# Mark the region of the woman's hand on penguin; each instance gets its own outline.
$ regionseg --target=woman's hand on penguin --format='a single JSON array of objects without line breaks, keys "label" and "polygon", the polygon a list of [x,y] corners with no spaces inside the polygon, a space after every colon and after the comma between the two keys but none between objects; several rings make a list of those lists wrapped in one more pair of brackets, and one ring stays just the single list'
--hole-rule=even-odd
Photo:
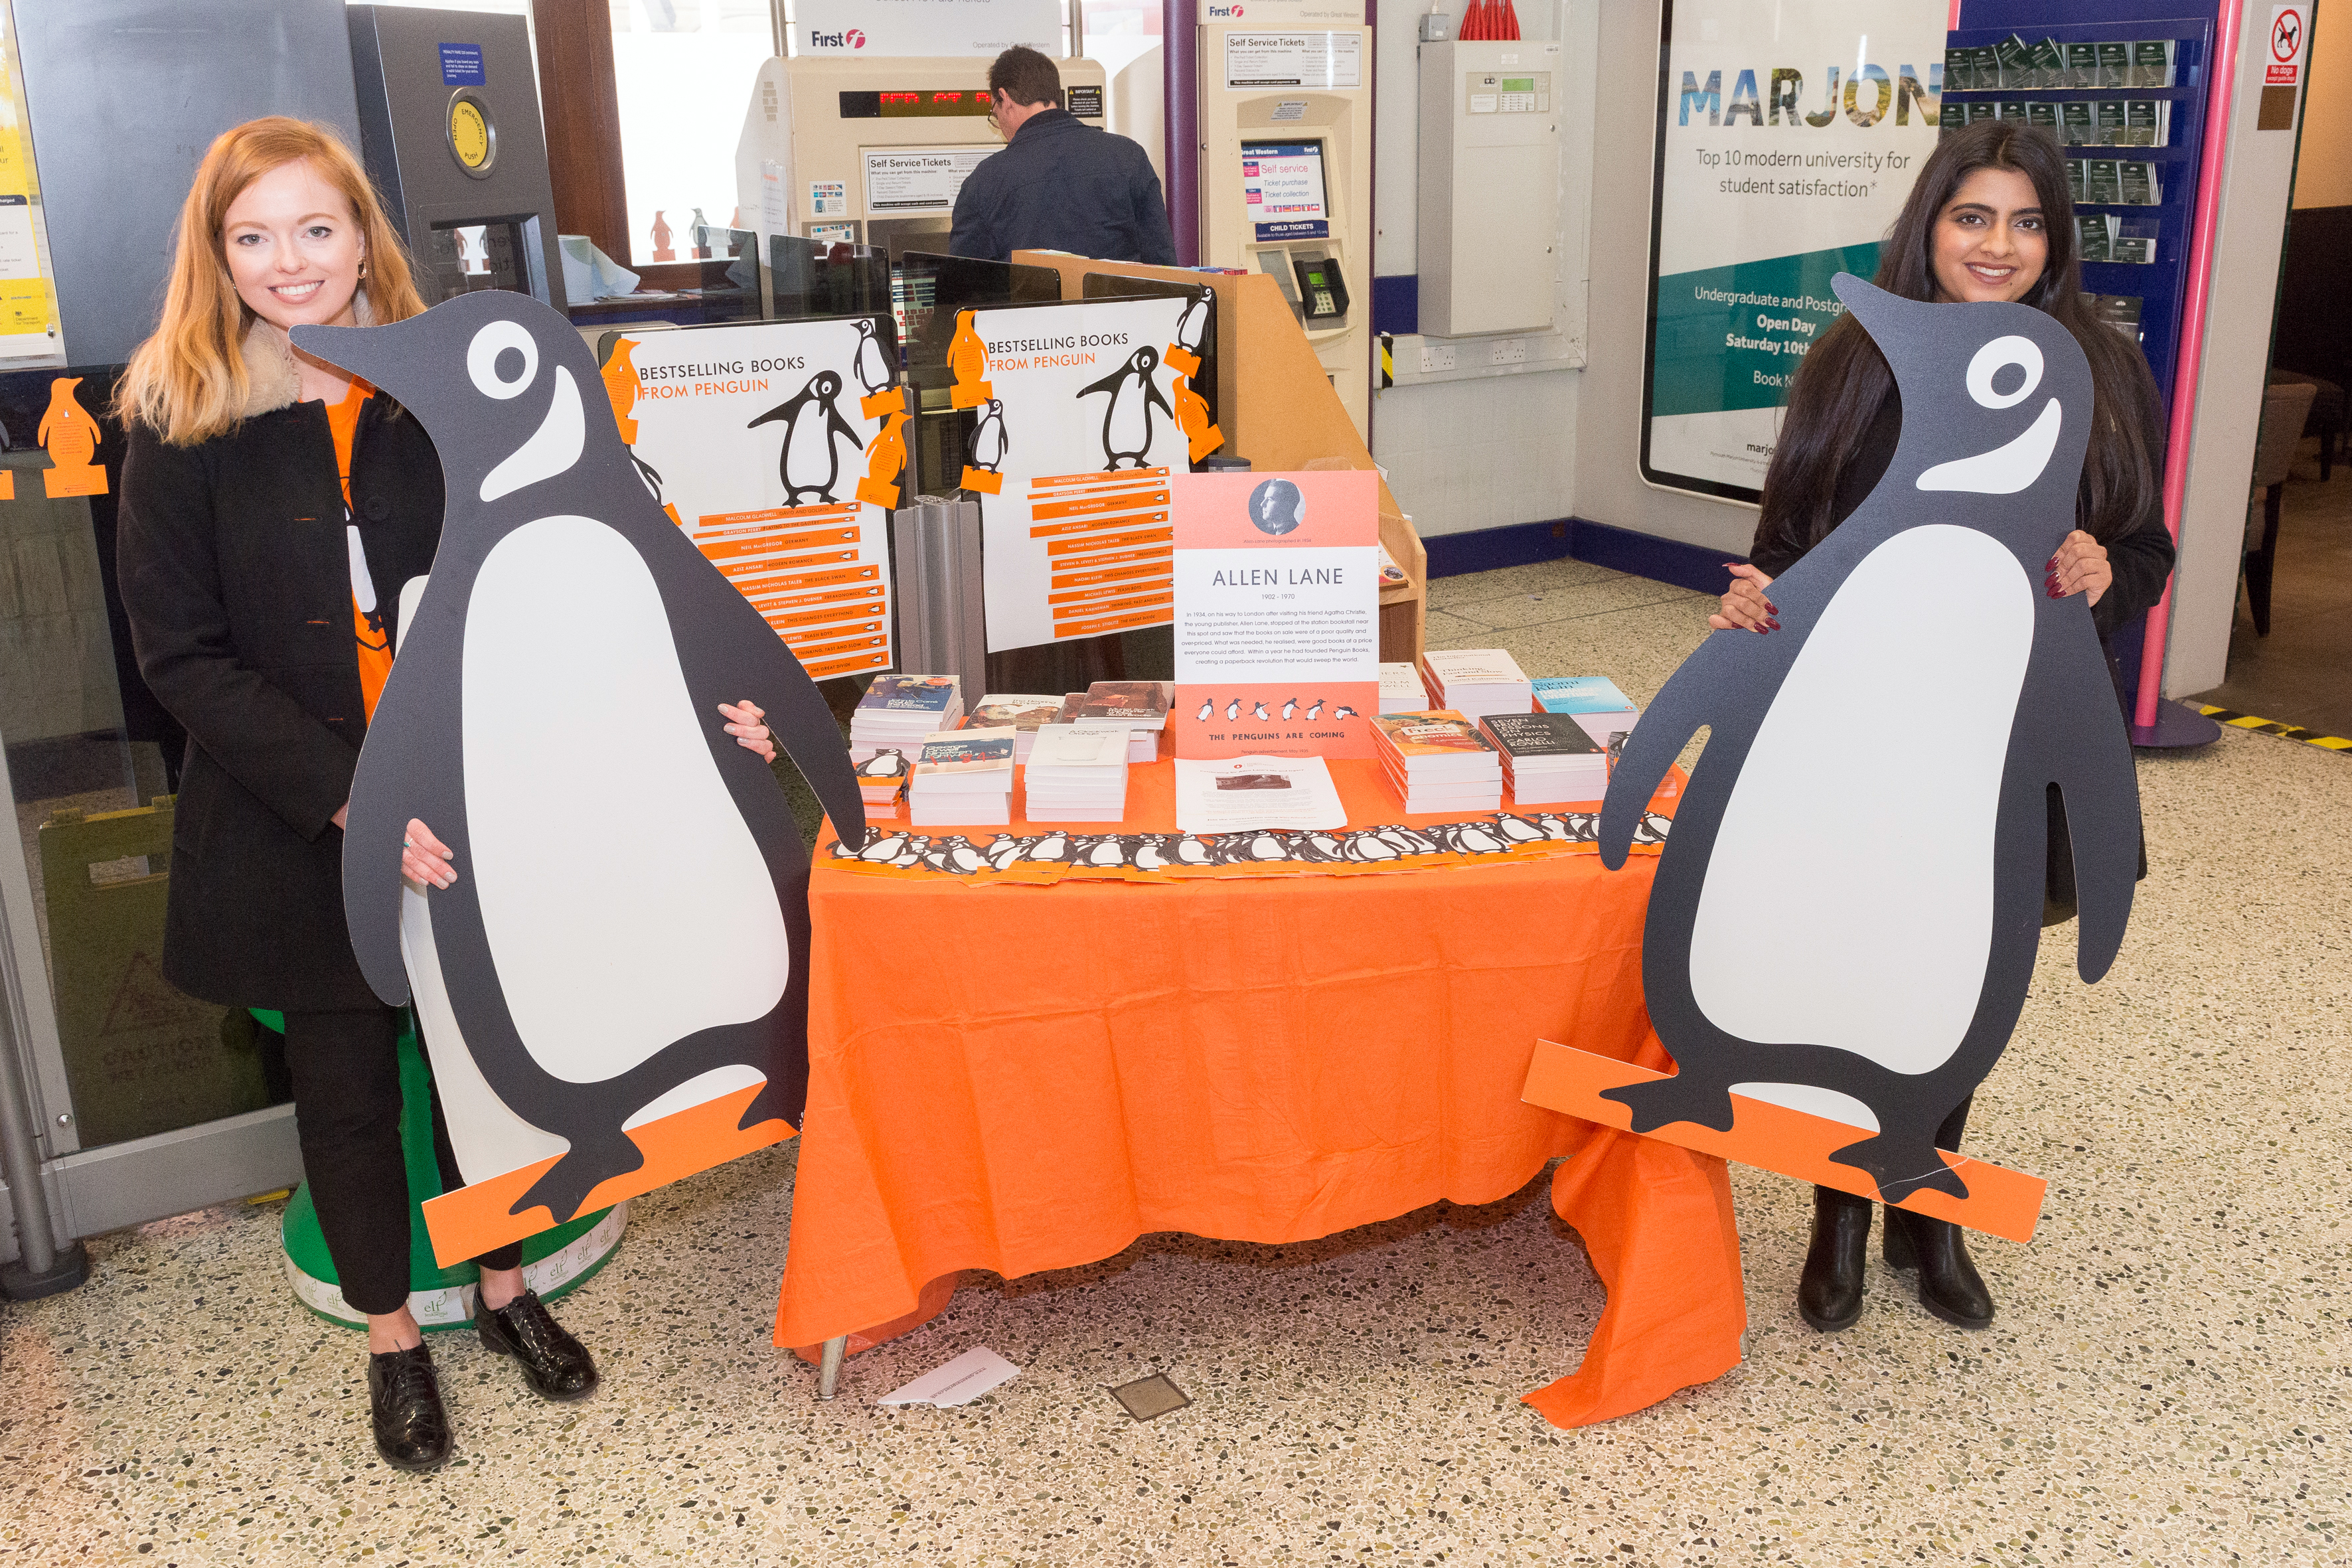
[{"label": "woman's hand on penguin", "polygon": [[429,830],[420,819],[411,818],[404,833],[402,864],[403,875],[410,880],[443,889],[454,885],[457,876],[452,865],[453,852]]},{"label": "woman's hand on penguin", "polygon": [[2113,571],[2105,548],[2088,532],[2077,529],[2067,535],[2047,564],[2044,589],[2053,597],[2062,598],[2078,593],[2087,593],[2087,602],[2094,606],[2112,584]]},{"label": "woman's hand on penguin", "polygon": [[764,723],[764,711],[750,700],[746,699],[738,704],[719,703],[717,708],[729,721],[724,727],[729,733],[736,738],[740,745],[757,753],[766,762],[772,763],[776,756],[776,750],[768,728]]},{"label": "woman's hand on penguin", "polygon": [[1708,624],[1712,629],[1748,629],[1762,634],[1778,629],[1777,608],[1763,592],[1774,579],[1749,563],[1727,563],[1733,579],[1729,590],[1721,597],[1719,612],[1710,616]]}]

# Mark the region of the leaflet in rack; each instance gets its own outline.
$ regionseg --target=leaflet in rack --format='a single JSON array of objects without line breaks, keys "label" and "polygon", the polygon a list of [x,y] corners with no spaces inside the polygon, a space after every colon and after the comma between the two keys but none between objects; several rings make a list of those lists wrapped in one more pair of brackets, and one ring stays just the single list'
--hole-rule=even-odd
[{"label": "leaflet in rack", "polygon": [[893,661],[887,513],[898,500],[908,422],[886,321],[853,318],[608,334],[603,378],[639,476],[705,555],[736,585],[816,679],[887,669]]}]

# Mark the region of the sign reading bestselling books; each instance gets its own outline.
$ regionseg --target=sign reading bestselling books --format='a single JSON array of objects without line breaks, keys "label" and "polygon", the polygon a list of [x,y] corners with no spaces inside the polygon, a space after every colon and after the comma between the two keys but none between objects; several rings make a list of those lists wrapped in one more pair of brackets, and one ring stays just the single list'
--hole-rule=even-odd
[{"label": "sign reading bestselling books", "polygon": [[1875,272],[1879,237],[1898,214],[1937,137],[1943,79],[1946,5],[1927,0],[1788,0],[1766,8],[1730,0],[1672,0],[1664,9],[1651,258],[1653,285],[1640,472],[1650,483],[1753,502],[1777,442],[1779,412],[1804,354],[1843,311],[1828,282],[1841,269],[1866,277]]},{"label": "sign reading bestselling books", "polygon": [[1168,623],[1172,605],[1169,479],[1220,444],[1204,400],[1189,385],[1210,331],[1209,289],[1193,298],[1115,299],[963,312],[950,348],[953,407],[977,411],[961,483],[981,500],[987,646],[991,653]]},{"label": "sign reading bestselling books", "polygon": [[815,679],[884,669],[893,663],[887,513],[898,503],[908,424],[887,318],[854,318],[610,334],[603,377],[639,477],[695,544],[760,612]]},{"label": "sign reading bestselling books", "polygon": [[1274,474],[1234,473],[1180,476],[1174,482],[1175,751],[1179,758],[1209,759],[1251,754],[1361,758],[1374,754],[1369,720],[1379,713],[1378,609],[1380,561],[1377,475],[1368,469]]}]

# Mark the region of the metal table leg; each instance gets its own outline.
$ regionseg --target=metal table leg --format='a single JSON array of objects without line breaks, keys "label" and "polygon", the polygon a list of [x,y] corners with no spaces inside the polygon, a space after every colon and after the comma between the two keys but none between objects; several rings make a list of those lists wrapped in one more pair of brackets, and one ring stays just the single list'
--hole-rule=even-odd
[{"label": "metal table leg", "polygon": [[817,1400],[828,1402],[836,1398],[836,1386],[846,1346],[846,1334],[827,1340],[822,1346]]}]

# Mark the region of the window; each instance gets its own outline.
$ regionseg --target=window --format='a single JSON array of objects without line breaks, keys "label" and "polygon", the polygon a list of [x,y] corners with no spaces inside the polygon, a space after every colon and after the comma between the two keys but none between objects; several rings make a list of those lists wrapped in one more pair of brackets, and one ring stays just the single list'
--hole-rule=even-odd
[{"label": "window", "polygon": [[774,51],[774,29],[768,0],[611,0],[613,53],[628,226],[628,252],[614,258],[635,267],[694,260],[691,233],[698,219],[713,227],[740,227],[734,155],[758,68]]}]

